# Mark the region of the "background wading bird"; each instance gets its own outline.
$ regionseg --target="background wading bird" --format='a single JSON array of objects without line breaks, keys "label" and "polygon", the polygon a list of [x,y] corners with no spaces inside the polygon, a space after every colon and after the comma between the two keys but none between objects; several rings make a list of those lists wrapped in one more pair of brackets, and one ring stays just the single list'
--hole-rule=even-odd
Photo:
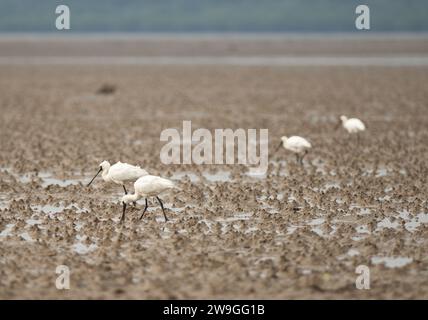
[{"label": "background wading bird", "polygon": [[341,117],[340,115],[340,121],[338,125],[337,124],[337,129],[342,123],[342,125],[348,132],[349,133],[357,133],[365,130],[366,128],[365,124],[359,119],[357,118],[352,118],[348,119],[346,116],[342,115]]},{"label": "background wading bird", "polygon": [[296,161],[302,165],[303,165],[303,159],[308,152],[308,150],[312,147],[310,143],[304,138],[299,136],[292,136],[288,138],[285,136],[283,136],[280,143],[275,150],[274,152],[275,154],[282,145],[285,149],[290,151],[296,154]]},{"label": "background wading bird", "polygon": [[104,181],[108,182],[112,182],[123,186],[125,194],[128,194],[125,186],[125,182],[130,181],[134,181],[139,178],[143,176],[148,175],[148,172],[138,166],[134,166],[126,163],[118,162],[111,166],[108,161],[103,161],[100,165],[99,171],[97,173],[88,184],[89,187],[91,184],[99,174],[102,171],[102,177]]},{"label": "background wading bird", "polygon": [[352,118],[348,119],[346,116],[342,115],[336,128],[336,131],[342,123],[342,125],[348,133],[353,134],[357,134],[357,140],[359,144],[360,139],[360,135],[357,133],[364,131],[365,131],[366,127],[365,125],[360,119],[356,118]]},{"label": "background wading bird", "polygon": [[156,176],[151,175],[147,175],[138,179],[134,184],[134,194],[122,196],[123,210],[121,219],[121,223],[124,220],[127,203],[135,202],[141,198],[145,197],[145,207],[140,219],[142,219],[148,207],[147,197],[156,197],[162,209],[164,215],[165,221],[169,221],[165,213],[164,207],[159,195],[164,192],[175,187],[174,183],[167,179]]}]

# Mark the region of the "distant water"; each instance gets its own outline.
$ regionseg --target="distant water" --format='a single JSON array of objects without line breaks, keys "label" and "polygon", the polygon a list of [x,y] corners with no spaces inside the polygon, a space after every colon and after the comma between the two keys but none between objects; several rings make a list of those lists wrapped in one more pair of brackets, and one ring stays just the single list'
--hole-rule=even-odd
[{"label": "distant water", "polygon": [[85,33],[63,32],[39,33],[4,33],[0,32],[0,41],[3,39],[23,39],[28,40],[49,39],[61,40],[66,41],[76,39],[80,40],[84,39],[93,40],[119,39],[128,40],[132,39],[175,40],[211,40],[215,41],[220,40],[278,40],[285,39],[294,40],[333,39],[337,40],[378,39],[415,39],[428,40],[428,32],[370,32],[360,31],[358,32],[343,32],[307,33],[303,32],[299,33],[292,32],[288,33],[236,33],[232,32],[216,33],[123,33],[117,32],[103,33]]},{"label": "distant water", "polygon": [[211,57],[207,56],[189,57],[145,57],[141,56],[137,57],[110,57],[106,56],[102,57],[56,57],[37,56],[33,57],[0,57],[0,65],[217,65],[240,66],[382,66],[389,67],[412,66],[428,66],[428,56],[372,56],[368,57],[334,56],[263,56],[245,57],[225,56]]},{"label": "distant water", "polygon": [[[41,55],[27,56],[18,56],[0,55],[0,65],[7,65],[218,65],[241,66],[386,66],[390,67],[409,66],[428,66],[428,54],[423,51],[404,53],[390,53],[387,46],[384,53],[366,55],[357,53],[341,55],[337,53],[319,55],[315,53],[308,55],[288,54],[283,52],[278,55],[244,55],[188,56],[182,55],[172,56],[144,56],[129,52],[129,56],[105,55],[104,51],[98,56],[61,55],[62,53],[53,53],[51,57],[48,52],[34,51]],[[194,41],[211,41],[215,42],[220,40],[247,41],[272,40],[273,42],[285,40],[302,40],[310,44],[312,40],[321,40],[328,43],[339,40],[339,44],[363,40],[373,40],[374,44],[378,40],[393,40],[392,43],[407,40],[416,40],[423,44],[428,43],[428,33],[385,33],[363,32],[341,33],[80,33],[57,32],[53,33],[0,33],[0,54],[2,46],[15,42],[25,44],[24,49],[31,49],[32,42],[37,42],[40,49],[40,43],[59,43],[66,46],[81,45],[85,46],[95,43],[112,40],[134,43],[133,40],[155,41],[160,40],[175,40],[179,42]],[[403,42],[404,49],[407,43]],[[266,45],[262,41],[260,45]],[[310,46],[307,50],[310,54]]]}]

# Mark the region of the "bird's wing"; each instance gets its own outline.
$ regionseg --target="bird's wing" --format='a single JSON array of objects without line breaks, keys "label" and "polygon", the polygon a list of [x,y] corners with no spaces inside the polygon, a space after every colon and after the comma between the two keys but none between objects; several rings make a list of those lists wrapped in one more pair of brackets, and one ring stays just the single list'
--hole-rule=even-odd
[{"label": "bird's wing", "polygon": [[297,136],[296,136],[292,138],[294,139],[290,139],[290,146],[295,148],[299,148],[303,146],[304,147],[311,147],[310,143],[304,138]]},{"label": "bird's wing", "polygon": [[174,183],[170,180],[155,176],[147,176],[149,177],[144,177],[144,178],[138,186],[136,186],[137,188],[142,190],[145,194],[157,194],[174,187]]},{"label": "bird's wing", "polygon": [[109,171],[109,176],[114,180],[126,181],[129,180],[135,180],[142,176],[149,174],[145,170],[140,168],[141,167],[131,165],[126,163],[117,163],[111,167]]},{"label": "bird's wing", "polygon": [[360,119],[354,118],[349,120],[352,120],[350,121],[351,125],[359,129],[359,130],[363,130],[365,129],[365,125]]}]

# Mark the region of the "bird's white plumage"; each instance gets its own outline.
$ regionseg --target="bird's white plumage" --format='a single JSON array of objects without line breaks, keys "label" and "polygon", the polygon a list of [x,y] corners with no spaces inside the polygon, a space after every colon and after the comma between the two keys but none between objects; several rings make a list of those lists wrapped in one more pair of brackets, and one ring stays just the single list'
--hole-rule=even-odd
[{"label": "bird's white plumage", "polygon": [[347,133],[357,133],[365,130],[366,128],[363,122],[359,119],[355,118],[351,118],[349,119],[345,116],[341,116],[340,118],[342,122],[343,127],[349,132]]},{"label": "bird's white plumage", "polygon": [[134,181],[143,176],[148,175],[147,171],[138,166],[131,165],[127,163],[118,162],[111,166],[107,161],[105,161],[99,165],[103,168],[102,175],[104,181],[111,181],[117,184],[123,185],[126,181]]},{"label": "bird's white plumage", "polygon": [[140,177],[147,175],[148,175],[147,171],[138,166],[134,166],[126,163],[117,162],[117,163],[110,167],[108,174],[109,178],[114,182],[120,184],[121,182],[130,181],[134,181]]},{"label": "bird's white plumage", "polygon": [[299,136],[292,136],[288,138],[287,137],[283,137],[281,138],[283,145],[284,148],[288,150],[298,154],[302,153],[306,151],[312,147],[310,143],[304,138]]},{"label": "bird's white plumage", "polygon": [[126,203],[132,202],[144,197],[157,196],[170,189],[175,188],[174,183],[170,180],[156,176],[151,175],[147,175],[139,178],[134,184],[134,191],[136,192],[132,195],[127,195],[123,196],[122,201]]},{"label": "bird's white plumage", "polygon": [[134,184],[135,192],[143,196],[156,196],[170,189],[174,188],[174,183],[170,180],[156,176],[149,175],[139,178]]}]

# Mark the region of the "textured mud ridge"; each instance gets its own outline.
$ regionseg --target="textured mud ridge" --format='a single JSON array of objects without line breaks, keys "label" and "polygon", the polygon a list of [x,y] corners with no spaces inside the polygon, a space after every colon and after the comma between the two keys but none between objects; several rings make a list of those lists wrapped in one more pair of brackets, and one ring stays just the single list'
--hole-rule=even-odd
[{"label": "textured mud ridge", "polygon": [[[0,71],[0,298],[367,298],[428,298],[427,209],[428,142],[428,68],[302,68],[182,67],[1,67]],[[249,176],[244,166],[162,165],[159,159],[161,130],[172,127],[181,129],[183,120],[192,120],[193,128],[269,128],[270,150],[275,148],[278,136],[297,134],[307,137],[314,147],[301,168],[292,156],[283,151],[270,158],[268,174],[260,177]],[[163,197],[171,222],[164,223],[162,212],[154,201],[143,221],[137,220],[143,207],[141,200],[136,208],[130,207],[124,225],[119,224],[121,187],[104,184],[100,178],[89,188],[85,186],[102,160],[138,163],[151,173],[174,179],[182,190]],[[355,138],[333,129],[339,114],[361,117],[369,127],[358,145]],[[55,268],[63,263],[71,269],[71,290],[60,291],[55,288]],[[371,274],[371,290],[355,289],[356,267],[361,264],[369,266]],[[116,88],[110,95],[96,92],[106,82]]]}]

